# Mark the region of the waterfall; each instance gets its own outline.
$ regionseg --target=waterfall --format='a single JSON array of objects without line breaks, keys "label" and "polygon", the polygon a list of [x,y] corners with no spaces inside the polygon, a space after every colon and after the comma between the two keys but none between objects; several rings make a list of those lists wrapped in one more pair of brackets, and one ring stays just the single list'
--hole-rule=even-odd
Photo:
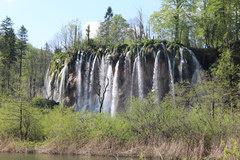
[{"label": "waterfall", "polygon": [[84,81],[84,95],[83,93],[84,99],[83,105],[82,107],[83,111],[86,111],[88,107],[88,104],[89,100],[88,102],[89,94],[89,81],[90,69],[91,63],[92,53],[91,55],[87,61],[86,64],[85,76]]},{"label": "waterfall", "polygon": [[51,96],[51,85],[52,77],[54,76],[50,76],[49,69],[49,68],[48,66],[47,72],[45,77],[44,86],[45,86],[44,89],[45,89],[44,94],[47,99],[49,99]]},{"label": "waterfall", "polygon": [[66,73],[68,68],[67,61],[65,61],[64,67],[62,69],[58,77],[59,78],[61,78],[60,81],[58,93],[58,97],[56,98],[56,102],[61,102],[63,99],[62,95],[64,95],[65,85],[65,81]]},{"label": "waterfall", "polygon": [[127,52],[125,57],[124,64],[124,79],[125,77],[124,86],[124,90],[125,98],[128,98],[126,97],[131,95],[131,90],[128,89],[131,88],[131,60],[129,58],[129,53],[131,52]]},{"label": "waterfall", "polygon": [[78,52],[76,64],[77,81],[77,110],[80,111],[81,103],[82,103],[81,98],[82,100],[81,94],[82,78],[82,73],[81,75],[82,70],[82,66],[83,52],[82,52],[80,56],[80,61],[79,58],[79,54]]},{"label": "waterfall", "polygon": [[169,70],[170,82],[172,93],[173,98],[175,98],[175,94],[174,83],[174,79],[172,69],[171,61],[168,53],[167,52],[168,64]]},{"label": "waterfall", "polygon": [[187,49],[189,53],[192,57],[192,58],[194,65],[194,72],[192,78],[191,83],[194,84],[198,82],[199,83],[201,83],[201,76],[200,72],[202,68],[194,53],[189,49]]},{"label": "waterfall", "polygon": [[182,83],[183,79],[183,64],[185,63],[183,55],[183,50],[184,49],[180,48],[180,62],[178,67],[180,76],[180,80]]},{"label": "waterfall", "polygon": [[156,56],[155,59],[154,65],[153,78],[153,82],[152,91],[155,91],[157,96],[158,99],[160,97],[159,90],[160,90],[159,85],[160,81],[159,83],[160,79],[160,66],[159,61],[160,51],[158,51]]},{"label": "waterfall", "polygon": [[133,64],[132,76],[130,77],[132,77],[131,82],[131,90],[130,97],[134,96],[134,87],[133,87],[136,82],[134,81],[134,77],[136,73],[136,69],[137,59],[136,57]]},{"label": "waterfall", "polygon": [[[201,71],[201,67],[194,53],[190,50],[184,47],[180,48],[176,51],[177,54],[168,51],[165,45],[162,42],[162,49],[156,53],[155,59],[150,53],[146,56],[142,58],[139,48],[137,48],[137,53],[133,63],[129,57],[131,52],[127,52],[124,59],[121,54],[118,60],[117,56],[103,55],[99,58],[100,55],[90,54],[77,53],[77,57],[75,63],[75,70],[69,69],[67,67],[72,65],[72,63],[68,64],[68,61],[65,61],[64,65],[52,72],[51,65],[47,71],[44,84],[45,86],[45,96],[57,102],[63,103],[67,105],[73,105],[76,101],[77,111],[83,111],[98,112],[100,104],[102,105],[102,112],[109,113],[114,116],[117,110],[123,110],[128,106],[124,103],[128,97],[134,97],[144,98],[144,91],[155,91],[159,102],[162,97],[169,91],[172,95],[173,99],[175,98],[175,91],[174,84],[176,77],[179,81],[183,81],[186,78],[191,78],[191,83],[201,82],[200,71]],[[66,80],[68,76],[68,70],[71,71],[68,81],[68,86],[71,88],[66,88]],[[143,65],[144,64],[153,63],[155,66],[149,65]],[[186,56],[190,57],[190,61],[188,63],[189,58],[186,61]],[[70,94],[68,95],[64,94],[66,90]],[[66,101],[62,101],[67,98],[65,97],[68,96]],[[175,58],[171,56],[175,54]]]},{"label": "waterfall", "polygon": [[93,103],[94,105],[93,101],[94,103],[93,94],[94,94],[93,87],[95,87],[94,84],[94,79],[97,61],[97,56],[95,56],[92,66],[90,78],[90,82],[89,86],[90,84],[89,90],[89,94],[90,92],[89,97],[89,106],[90,108],[94,108]]},{"label": "waterfall", "polygon": [[138,53],[137,60],[137,68],[138,82],[138,89],[139,97],[142,98],[144,97],[143,88],[143,75],[142,71],[141,60],[139,50],[137,47],[137,55]]},{"label": "waterfall", "polygon": [[[105,80],[104,90],[106,87],[106,91],[104,97],[103,106],[103,110],[101,111],[105,112],[110,113],[111,106],[112,94],[112,81],[113,77],[112,66],[111,63],[108,67],[107,76]],[[101,95],[102,97],[104,96],[102,95]]]},{"label": "waterfall", "polygon": [[106,78],[106,72],[107,74],[108,65],[106,61],[105,63],[105,58],[106,57],[102,56],[100,68],[99,73],[99,84],[101,89],[100,92],[101,97],[104,91],[105,82]]},{"label": "waterfall", "polygon": [[114,116],[114,114],[115,114],[118,102],[118,76],[119,72],[118,74],[119,66],[119,61],[118,61],[115,67],[115,71],[113,80],[112,95],[111,111],[111,115]]}]

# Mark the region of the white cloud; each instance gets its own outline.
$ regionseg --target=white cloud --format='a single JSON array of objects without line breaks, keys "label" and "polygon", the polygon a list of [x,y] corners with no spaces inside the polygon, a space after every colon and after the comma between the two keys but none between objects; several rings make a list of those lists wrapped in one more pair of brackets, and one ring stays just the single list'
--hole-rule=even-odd
[{"label": "white cloud", "polygon": [[82,31],[83,35],[83,38],[85,38],[86,34],[86,30],[88,25],[90,25],[90,38],[93,38],[97,36],[97,31],[100,25],[100,23],[95,21],[91,22],[89,22],[83,25],[83,33]]}]

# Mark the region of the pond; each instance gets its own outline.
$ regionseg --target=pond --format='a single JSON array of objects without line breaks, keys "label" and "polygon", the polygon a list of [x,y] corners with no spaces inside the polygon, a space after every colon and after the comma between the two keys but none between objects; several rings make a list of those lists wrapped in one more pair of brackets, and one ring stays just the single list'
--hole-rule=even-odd
[{"label": "pond", "polygon": [[[0,160],[117,160],[117,158],[115,157],[109,157],[91,156],[82,156],[78,155],[74,156],[64,155],[58,155],[40,154],[26,154],[8,153],[0,153]],[[118,160],[137,160],[137,158],[118,158]]]}]

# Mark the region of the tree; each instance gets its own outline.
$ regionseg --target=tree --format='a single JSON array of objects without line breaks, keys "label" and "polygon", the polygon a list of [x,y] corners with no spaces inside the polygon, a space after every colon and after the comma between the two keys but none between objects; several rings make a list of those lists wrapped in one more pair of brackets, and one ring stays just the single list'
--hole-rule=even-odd
[{"label": "tree", "polygon": [[129,27],[129,24],[127,22],[121,15],[117,14],[110,20],[110,29],[109,27],[110,34],[110,38],[112,41],[112,42],[116,44],[117,43],[123,43],[125,38],[126,38],[127,34],[127,31]]},{"label": "tree", "polygon": [[23,131],[22,127],[23,119],[23,112],[22,95],[22,63],[24,51],[26,50],[27,38],[28,37],[26,28],[22,25],[20,29],[18,34],[19,36],[19,42],[18,46],[20,51],[20,65],[19,70],[20,68],[19,73],[19,89],[20,89],[19,91],[20,105],[19,109],[20,113],[19,115],[20,119],[19,123],[20,127],[20,136],[22,140],[23,136]]},{"label": "tree", "polygon": [[80,44],[82,40],[82,35],[81,24],[79,20],[78,19],[70,21],[67,25],[66,25],[62,27],[61,32],[56,34],[52,42],[52,45],[53,49],[55,52],[56,53],[63,51],[72,50],[77,51],[79,48]]},{"label": "tree", "polygon": [[240,74],[240,68],[239,64],[234,64],[234,63],[231,50],[225,50],[221,55],[217,63],[218,63],[217,67],[213,70],[216,76],[221,82],[221,86],[225,89],[225,93],[226,93],[228,98],[229,110],[230,108],[232,113],[233,113],[233,109],[237,107],[237,100],[239,99],[238,90],[238,85],[240,81],[240,77],[239,72]]},{"label": "tree", "polygon": [[87,27],[86,31],[87,43],[89,46],[90,34],[90,23]]},{"label": "tree", "polygon": [[20,69],[19,73],[20,71],[19,75],[20,73],[20,79],[22,76],[22,61],[24,53],[24,52],[27,48],[27,42],[28,38],[27,40],[28,37],[27,32],[28,32],[26,28],[22,25],[18,33],[19,38],[18,47],[20,51]]},{"label": "tree", "polygon": [[[1,49],[2,55],[1,54],[2,63],[4,64],[3,68],[2,75],[4,78],[4,82],[7,81],[7,88],[10,89],[10,82],[11,72],[10,74],[11,65],[17,61],[17,56],[15,44],[16,40],[14,30],[12,27],[13,23],[9,17],[6,17],[6,19],[2,21],[1,28],[1,34],[3,37],[3,44],[1,45],[5,46]],[[1,88],[5,88],[5,83],[3,83]]]},{"label": "tree", "polygon": [[104,18],[104,22],[101,22],[100,25],[98,32],[98,37],[100,42],[104,45],[108,45],[110,41],[110,35],[109,37],[110,32],[109,29],[110,31],[110,26],[111,22],[110,21],[113,16],[112,8],[109,6],[106,13],[105,14]]}]

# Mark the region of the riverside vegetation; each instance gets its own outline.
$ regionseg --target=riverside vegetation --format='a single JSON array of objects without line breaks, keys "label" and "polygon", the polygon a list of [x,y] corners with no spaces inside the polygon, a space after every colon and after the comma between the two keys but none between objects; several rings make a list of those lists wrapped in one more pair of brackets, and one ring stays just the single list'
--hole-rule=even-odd
[{"label": "riverside vegetation", "polygon": [[[103,113],[76,112],[76,106],[67,107],[42,97],[45,73],[53,55],[48,44],[42,49],[36,49],[27,43],[27,30],[23,25],[16,36],[12,27],[13,23],[8,16],[1,24],[0,47],[0,74],[0,151],[11,152],[29,152],[97,155],[124,156],[140,156],[141,160],[146,157],[154,157],[174,159],[201,159],[206,158],[239,159],[240,129],[240,102],[239,97],[240,93],[239,40],[239,0],[228,1],[204,0],[192,1],[188,5],[187,1],[180,0],[173,4],[171,0],[166,0],[162,10],[153,14],[150,19],[154,31],[158,38],[166,39],[175,45],[182,44],[189,47],[202,48],[216,48],[220,54],[216,61],[212,64],[205,64],[201,82],[193,85],[186,81],[174,83],[175,92],[174,99],[171,91],[159,101],[155,92],[150,92],[146,98],[129,97],[126,101],[127,107],[126,111],[117,113],[113,117],[109,114]],[[70,59],[81,50],[90,50],[112,49],[124,42],[133,47],[145,42],[151,37],[150,32],[144,29],[141,10],[137,18],[139,23],[130,24],[120,15],[113,15],[110,6],[100,27],[98,36],[94,39],[90,39],[90,27],[88,27],[86,39],[82,40],[78,21],[73,21],[66,26],[59,35],[66,38],[59,43],[59,37],[53,44],[54,60],[63,57]],[[52,70],[61,67],[64,61],[60,61]],[[170,6],[171,15],[167,10]],[[159,18],[165,20],[160,22]],[[137,28],[141,29],[139,34]],[[118,31],[123,28],[123,32]],[[114,22],[121,22],[120,24]]]}]

